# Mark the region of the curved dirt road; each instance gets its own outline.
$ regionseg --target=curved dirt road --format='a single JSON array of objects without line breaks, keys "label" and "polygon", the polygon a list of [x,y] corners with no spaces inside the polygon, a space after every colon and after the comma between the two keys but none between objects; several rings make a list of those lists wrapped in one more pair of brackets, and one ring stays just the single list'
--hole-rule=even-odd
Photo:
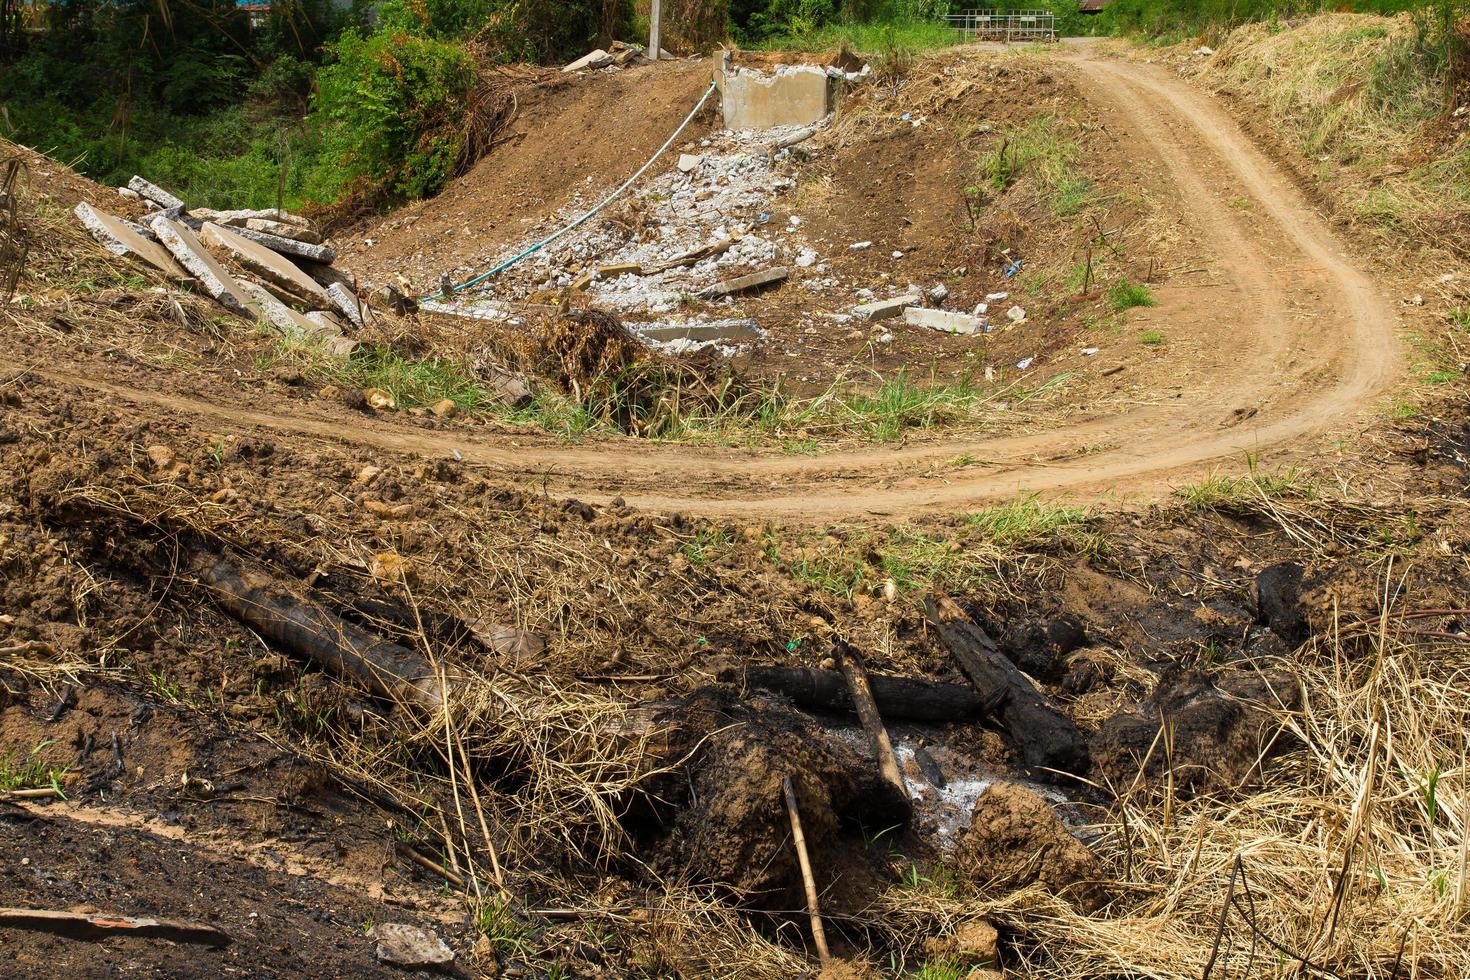
[{"label": "curved dirt road", "polygon": [[[1214,99],[1160,68],[1095,57],[1084,51],[1062,56],[1082,74],[1082,87],[1143,155],[1157,160],[1183,200],[1199,248],[1208,256],[1210,284],[1161,288],[1151,318],[1201,352],[1188,385],[1161,403],[1032,435],[977,440],[973,437],[906,448],[867,448],[810,458],[744,456],[733,452],[619,442],[534,448],[514,444],[511,436],[413,430],[374,420],[346,432],[338,419],[266,412],[69,376],[66,380],[136,402],[161,405],[234,427],[275,429],[382,449],[440,457],[457,452],[468,462],[593,501],[619,496],[644,509],[817,521],[963,509],[1022,491],[1153,495],[1209,467],[1239,464],[1249,450],[1311,448],[1310,438],[1337,427],[1381,398],[1397,373],[1396,317],[1389,303],[1345,256],[1329,228],[1280,169],[1262,154]],[[962,453],[978,460],[960,471],[943,465]]]}]

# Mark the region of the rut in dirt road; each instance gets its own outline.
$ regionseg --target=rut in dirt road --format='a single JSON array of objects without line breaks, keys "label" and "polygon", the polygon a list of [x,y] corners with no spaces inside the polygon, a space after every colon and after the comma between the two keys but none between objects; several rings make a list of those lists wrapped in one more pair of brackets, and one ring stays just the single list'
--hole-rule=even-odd
[{"label": "rut in dirt road", "polygon": [[[551,489],[596,501],[619,497],[640,508],[718,516],[763,516],[815,521],[960,509],[1024,491],[1153,495],[1200,469],[1242,459],[1243,453],[1310,448],[1310,439],[1341,426],[1382,396],[1398,372],[1395,314],[1367,277],[1346,258],[1328,226],[1276,165],[1257,149],[1217,101],[1160,68],[1097,57],[1083,51],[1059,59],[1083,75],[1083,88],[1170,178],[1210,263],[1213,282],[1207,286],[1171,285],[1161,290],[1156,315],[1207,353],[1178,397],[1127,412],[1033,435],[834,452],[818,458],[770,458],[622,441],[576,447],[516,446],[508,436],[424,432],[373,421],[347,432],[339,420],[235,407],[74,376],[64,379],[133,402],[179,410],[213,423],[290,432],[436,458],[457,454],[506,478],[533,478]],[[939,476],[928,473],[960,453],[973,457],[978,464]]]}]

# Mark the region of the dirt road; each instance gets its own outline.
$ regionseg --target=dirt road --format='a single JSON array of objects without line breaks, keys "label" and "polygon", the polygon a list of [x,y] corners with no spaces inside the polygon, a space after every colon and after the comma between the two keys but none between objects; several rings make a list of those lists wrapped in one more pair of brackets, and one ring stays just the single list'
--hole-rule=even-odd
[{"label": "dirt road", "polygon": [[[340,418],[287,415],[124,387],[93,378],[66,378],[122,399],[180,410],[209,423],[270,429],[434,457],[458,455],[495,473],[594,501],[620,496],[640,508],[716,515],[778,517],[812,521],[962,510],[1023,491],[1151,497],[1212,467],[1241,469],[1247,452],[1305,453],[1376,406],[1398,372],[1395,313],[1370,279],[1350,262],[1327,225],[1280,169],[1261,153],[1217,101],[1161,68],[1103,58],[1081,49],[1058,56],[1110,118],[1176,187],[1196,245],[1209,258],[1206,275],[1158,290],[1159,306],[1148,315],[1199,354],[1180,366],[1176,390],[1128,412],[1027,436],[960,440],[903,448],[876,447],[812,457],[753,457],[735,452],[619,442],[573,446],[526,446],[510,436],[413,430],[375,419],[346,432]],[[946,463],[962,454],[977,461],[958,470]]]}]

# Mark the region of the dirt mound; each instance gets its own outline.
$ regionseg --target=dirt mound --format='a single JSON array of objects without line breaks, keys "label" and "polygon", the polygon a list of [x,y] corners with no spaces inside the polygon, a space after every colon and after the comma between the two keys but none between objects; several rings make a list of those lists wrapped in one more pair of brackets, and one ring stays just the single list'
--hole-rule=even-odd
[{"label": "dirt mound", "polygon": [[973,811],[971,825],[960,841],[955,857],[956,866],[987,894],[999,894],[1039,883],[1059,896],[1085,907],[1095,906],[1100,898],[1094,885],[1101,872],[1101,861],[1068,831],[1050,804],[1033,792],[1015,783],[999,783],[982,794]]},{"label": "dirt mound", "polygon": [[668,872],[689,874],[730,886],[749,904],[786,910],[805,906],[783,793],[783,777],[792,777],[804,834],[817,866],[830,867],[842,826],[860,824],[877,830],[907,821],[907,802],[877,776],[876,767],[808,718],[776,701],[760,699],[742,704],[726,693],[705,691],[695,695],[679,709],[679,719],[696,748],[685,775],[677,774],[665,800],[685,803],[661,847],[660,866]]},{"label": "dirt mound", "polygon": [[[380,223],[375,222],[342,236],[341,263],[366,281],[383,284],[404,276],[417,286],[437,288],[439,274],[446,271],[457,281],[547,222],[560,209],[577,201],[590,207],[603,194],[635,173],[691,110],[712,75],[708,60],[655,63],[609,74],[595,73],[560,74],[517,93],[517,114],[500,135],[498,145],[435,198],[406,207]],[[698,140],[708,123],[698,119],[684,132],[683,141]]]}]

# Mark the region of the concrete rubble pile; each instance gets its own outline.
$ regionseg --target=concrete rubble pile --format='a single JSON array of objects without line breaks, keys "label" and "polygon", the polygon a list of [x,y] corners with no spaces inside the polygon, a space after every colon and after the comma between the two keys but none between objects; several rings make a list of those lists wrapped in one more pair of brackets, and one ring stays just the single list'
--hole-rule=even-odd
[{"label": "concrete rubble pile", "polygon": [[182,200],[137,175],[118,191],[121,196],[155,208],[136,222],[117,217],[83,202],[74,209],[79,221],[105,249],[153,268],[177,284],[190,284],[232,312],[258,322],[293,340],[311,340],[333,355],[348,356],[357,346],[351,334],[372,324],[375,314],[355,288],[354,278],[333,266],[337,255],[310,220],[278,209],[220,211],[188,207]]}]

